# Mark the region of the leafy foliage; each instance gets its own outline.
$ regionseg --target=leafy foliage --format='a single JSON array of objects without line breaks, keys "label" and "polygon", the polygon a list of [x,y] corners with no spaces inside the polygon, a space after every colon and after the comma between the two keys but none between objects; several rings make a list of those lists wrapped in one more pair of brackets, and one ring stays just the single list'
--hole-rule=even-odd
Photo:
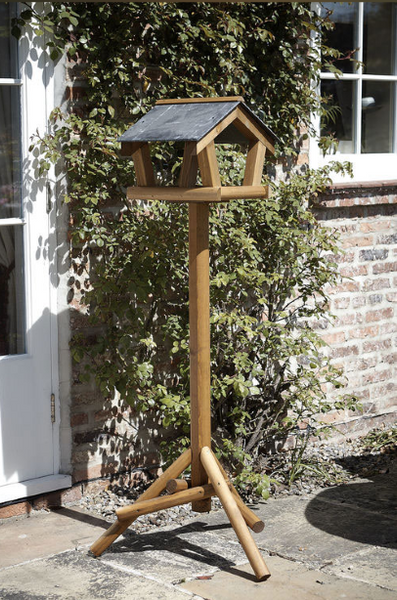
[{"label": "leafy foliage", "polygon": [[[94,340],[76,336],[72,350],[75,361],[82,362],[82,378],[94,377],[102,393],[109,398],[116,393],[139,413],[154,415],[164,428],[164,454],[170,457],[189,441],[189,404],[187,206],[154,202],[126,202],[125,187],[133,183],[132,164],[119,158],[116,139],[128,123],[143,115],[159,97],[213,96],[243,94],[281,138],[279,154],[293,156],[297,152],[296,127],[310,128],[310,112],[320,106],[309,79],[317,76],[320,52],[310,44],[311,35],[322,25],[307,3],[206,4],[126,3],[54,3],[44,19],[31,11],[22,13],[16,27],[33,20],[36,31],[47,30],[54,34],[48,45],[54,59],[66,45],[69,58],[83,64],[88,87],[85,101],[65,116],[57,109],[52,116],[52,133],[36,140],[41,153],[43,171],[53,162],[63,161],[68,177],[68,196],[73,223],[71,244],[77,270],[87,269],[87,286],[81,291],[83,303],[88,307],[90,323],[98,329]],[[323,343],[309,323],[325,314],[327,299],[325,288],[337,280],[337,267],[328,257],[338,252],[335,233],[320,226],[309,209],[310,201],[328,185],[330,169],[346,170],[348,166],[339,164],[319,170],[291,173],[266,202],[234,202],[211,209],[211,259],[212,413],[214,440],[219,452],[230,460],[241,482],[248,481],[265,497],[268,483],[252,471],[250,463],[275,436],[283,437],[302,420],[313,422],[314,416],[336,406],[328,399],[327,386],[341,387],[340,374],[322,354]],[[158,179],[163,185],[177,182],[182,150],[175,144],[151,149]],[[225,184],[240,184],[244,154],[237,148],[222,148],[218,154]]]}]

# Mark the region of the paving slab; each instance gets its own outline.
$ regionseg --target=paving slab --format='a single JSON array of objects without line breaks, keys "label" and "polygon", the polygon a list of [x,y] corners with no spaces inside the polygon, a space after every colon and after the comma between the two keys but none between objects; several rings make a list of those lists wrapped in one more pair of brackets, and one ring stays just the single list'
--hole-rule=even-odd
[{"label": "paving slab", "polygon": [[34,514],[30,516],[11,521],[3,521],[0,525],[0,569],[9,566],[58,553],[70,549],[91,544],[110,525],[104,519],[91,515],[76,507],[71,508],[65,508],[51,512]]},{"label": "paving slab", "polygon": [[105,560],[109,564],[136,569],[144,573],[151,572],[163,581],[175,584],[187,578],[203,573],[213,573],[217,570],[230,568],[236,565],[246,562],[246,555],[237,540],[220,537],[218,525],[215,529],[203,522],[201,518],[186,526],[140,535],[131,532],[113,544],[100,560]]},{"label": "paving slab", "polygon": [[394,591],[397,599],[397,551],[394,549],[378,547],[368,547],[359,552],[352,555],[346,555],[336,560],[331,564],[324,567],[323,572],[332,574],[346,578],[352,578],[372,585],[375,583],[380,586]]},{"label": "paving slab", "polygon": [[209,600],[263,600],[267,598],[274,600],[291,600],[291,598],[301,600],[336,600],[340,599],[357,600],[395,600],[396,596],[394,592],[375,586],[371,586],[352,579],[341,578],[313,570],[308,570],[304,565],[277,557],[265,557],[270,570],[274,574],[264,582],[256,582],[248,565],[236,567],[231,570],[218,572],[208,579],[197,579],[183,583],[182,587]]},{"label": "paving slab", "polygon": [[161,581],[145,577],[130,570],[117,569],[102,562],[96,560],[79,551],[68,551],[49,558],[35,561],[22,565],[5,569],[0,572],[0,599],[5,600],[142,600],[185,600],[193,595],[165,584]]}]

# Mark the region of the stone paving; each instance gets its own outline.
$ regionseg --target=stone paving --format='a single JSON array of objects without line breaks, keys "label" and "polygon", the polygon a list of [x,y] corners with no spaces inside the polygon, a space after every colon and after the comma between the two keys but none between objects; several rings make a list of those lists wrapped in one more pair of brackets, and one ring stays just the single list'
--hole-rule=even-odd
[{"label": "stone paving", "polygon": [[72,506],[55,512],[36,514],[31,517],[4,521],[0,524],[0,600],[95,600],[99,599],[132,600],[177,600],[185,598],[213,600],[258,599],[286,600],[292,598],[334,600],[342,597],[351,600],[394,600],[397,596],[397,469],[395,465],[388,473],[304,496],[292,496],[268,500],[253,507],[267,523],[264,531],[254,536],[273,576],[265,582],[257,583],[249,564],[223,511],[197,516],[184,526],[174,526],[139,535],[132,528],[97,560],[88,554],[88,547],[108,525],[104,520]]}]

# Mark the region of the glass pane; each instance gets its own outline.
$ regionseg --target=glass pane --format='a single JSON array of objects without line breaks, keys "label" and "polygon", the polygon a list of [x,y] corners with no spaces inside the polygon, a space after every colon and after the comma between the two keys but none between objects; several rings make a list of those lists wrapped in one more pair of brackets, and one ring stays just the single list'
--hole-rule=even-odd
[{"label": "glass pane", "polygon": [[0,230],[0,355],[25,353],[25,314],[24,291],[23,248],[23,226],[2,226]]},{"label": "glass pane", "polygon": [[384,3],[364,3],[364,44],[363,51],[364,73],[388,75],[392,74],[393,63],[392,58],[392,54],[393,4]]},{"label": "glass pane", "polygon": [[21,154],[20,139],[21,135],[20,130],[20,92],[19,87],[13,86],[0,86],[0,219],[21,217]]},{"label": "glass pane", "polygon": [[352,73],[354,69],[354,63],[350,61],[348,57],[354,58],[354,50],[357,49],[355,24],[357,20],[358,10],[358,4],[342,4],[330,2],[322,3],[324,14],[330,10],[333,11],[330,18],[335,24],[335,28],[331,31],[325,32],[325,41],[326,45],[339,50],[344,58],[334,61],[333,65],[345,73]]},{"label": "glass pane", "polygon": [[353,116],[353,81],[347,81],[325,80],[321,82],[321,95],[326,101],[326,107],[328,110],[328,116],[322,119],[321,130],[321,136],[332,135],[339,140],[338,151],[342,153],[354,153],[353,125],[354,121]]},{"label": "glass pane", "polygon": [[387,153],[392,151],[392,84],[388,82],[375,82],[368,81],[363,82],[362,115],[362,153]]},{"label": "glass pane", "polygon": [[11,34],[11,19],[16,15],[16,7],[2,2],[0,4],[0,78],[18,78],[17,69],[17,41]]}]

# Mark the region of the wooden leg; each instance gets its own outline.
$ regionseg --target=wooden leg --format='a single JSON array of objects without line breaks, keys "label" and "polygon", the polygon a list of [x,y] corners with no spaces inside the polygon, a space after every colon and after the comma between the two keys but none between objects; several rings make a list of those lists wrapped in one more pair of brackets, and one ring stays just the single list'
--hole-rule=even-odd
[{"label": "wooden leg", "polygon": [[120,521],[128,520],[132,517],[136,518],[141,515],[152,513],[175,506],[209,498],[215,494],[213,487],[210,483],[205,485],[192,488],[164,496],[146,500],[138,501],[132,505],[123,507],[116,511],[117,516]]},{"label": "wooden leg", "polygon": [[201,461],[231,523],[251,565],[258,580],[264,580],[270,578],[270,573],[263,558],[260,553],[249,531],[234,497],[228,486],[212,452],[209,447],[203,447],[200,455]]},{"label": "wooden leg", "polygon": [[[191,463],[191,450],[189,448],[140,496],[139,501],[145,500],[159,496],[166,486],[168,481],[173,478],[177,478]],[[129,517],[129,520],[117,521],[111,525],[109,529],[96,540],[90,549],[95,556],[99,556],[126,530],[139,515]]]},{"label": "wooden leg", "polygon": [[263,521],[252,511],[246,506],[244,502],[241,498],[233,484],[228,480],[228,476],[215,454],[213,455],[222,474],[227,482],[229,487],[233,494],[235,500],[248,526],[256,533],[263,531],[265,525]]}]

